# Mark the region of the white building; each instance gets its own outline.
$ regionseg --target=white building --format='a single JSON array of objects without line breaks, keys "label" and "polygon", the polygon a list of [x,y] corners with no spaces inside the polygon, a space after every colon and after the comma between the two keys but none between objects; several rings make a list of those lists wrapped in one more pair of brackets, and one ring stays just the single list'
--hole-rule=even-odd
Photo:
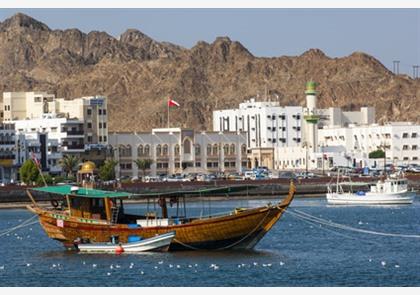
[{"label": "white building", "polygon": [[344,166],[363,167],[367,166],[374,167],[383,166],[383,161],[380,159],[369,159],[369,153],[379,149],[385,150],[387,163],[396,165],[400,165],[412,163],[420,164],[420,126],[409,122],[394,122],[383,125],[374,124],[368,125],[351,125],[347,128],[337,127],[325,127],[319,130],[319,145],[323,147],[325,151],[331,151],[330,155],[337,166]]},{"label": "white building", "polygon": [[24,142],[23,138],[16,135],[15,130],[14,124],[10,123],[0,123],[0,183],[7,183],[16,180],[19,167],[26,160]]},{"label": "white building", "polygon": [[296,106],[280,106],[278,102],[269,101],[257,102],[253,99],[240,104],[238,109],[218,110],[213,112],[213,130],[217,131],[248,132],[247,139],[251,167],[266,166],[272,169],[316,169],[319,155],[318,130],[324,126],[347,126],[351,124],[371,124],[375,122],[375,109],[371,107],[363,107],[360,111],[344,112],[339,108],[317,109],[317,94],[315,82],[308,82],[306,86],[306,107]]},{"label": "white building", "polygon": [[113,152],[114,159],[118,161],[117,177],[126,176],[134,177],[141,176],[134,161],[137,159],[152,159],[153,163],[149,172],[153,175],[164,174],[170,174],[190,172],[209,172],[213,173],[224,172],[239,172],[245,169],[247,165],[246,134],[233,132],[196,132],[192,129],[170,128],[164,128],[160,129],[152,129],[152,132],[136,133],[114,133],[109,135],[109,145]]}]

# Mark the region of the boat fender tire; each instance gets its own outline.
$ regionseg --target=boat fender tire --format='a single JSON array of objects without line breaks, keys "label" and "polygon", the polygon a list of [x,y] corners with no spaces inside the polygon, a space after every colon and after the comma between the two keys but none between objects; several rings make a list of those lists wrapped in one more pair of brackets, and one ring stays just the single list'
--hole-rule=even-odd
[{"label": "boat fender tire", "polygon": [[57,208],[59,205],[58,201],[54,199],[52,200],[51,201],[51,205],[55,208]]}]

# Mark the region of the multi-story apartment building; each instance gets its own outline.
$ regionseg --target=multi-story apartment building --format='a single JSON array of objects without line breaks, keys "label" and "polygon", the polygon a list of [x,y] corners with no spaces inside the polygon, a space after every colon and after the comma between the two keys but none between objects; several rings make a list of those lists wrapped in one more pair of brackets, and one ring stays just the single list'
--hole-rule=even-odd
[{"label": "multi-story apartment building", "polygon": [[25,147],[25,143],[23,138],[16,135],[15,130],[14,124],[10,123],[0,123],[0,183],[10,182],[12,180],[16,180],[19,166],[23,163],[26,158]]},{"label": "multi-story apartment building", "polygon": [[319,144],[328,153],[333,160],[332,164],[340,166],[345,166],[350,165],[355,167],[374,166],[378,166],[383,165],[383,161],[379,159],[369,159],[369,153],[380,149],[386,151],[386,161],[396,165],[414,163],[420,164],[420,126],[409,122],[394,122],[383,125],[374,124],[368,125],[351,125],[346,128],[340,127],[325,127],[319,130]]},{"label": "multi-story apartment building", "polygon": [[300,168],[310,166],[316,162],[315,155],[319,151],[318,136],[318,129],[327,126],[347,126],[351,124],[371,124],[375,122],[375,109],[370,107],[363,107],[360,111],[344,112],[339,108],[317,109],[317,94],[315,82],[308,82],[306,86],[306,107],[296,106],[280,106],[278,102],[268,101],[257,102],[253,99],[240,104],[238,109],[218,110],[213,112],[213,131],[247,131],[247,141],[251,166],[267,166],[272,169]]},{"label": "multi-story apartment building", "polygon": [[119,164],[117,168],[117,177],[126,176],[135,177],[141,175],[133,161],[137,159],[151,159],[153,163],[150,171],[152,175],[181,173],[186,172],[209,172],[213,173],[222,172],[238,172],[243,170],[247,165],[247,158],[246,133],[240,132],[196,132],[192,129],[170,128],[165,128],[161,129],[152,129],[152,132],[144,133],[114,133],[109,135],[109,144],[112,148],[114,160],[118,160]]},{"label": "multi-story apartment building", "polygon": [[15,131],[27,141],[28,149],[38,157],[41,161],[43,169],[52,173],[60,173],[62,169],[57,161],[65,154],[75,154],[84,159],[90,159],[91,154],[98,159],[98,151],[105,158],[106,147],[108,140],[108,126],[107,101],[106,97],[98,96],[83,97],[70,100],[56,97],[45,92],[4,92],[3,97],[3,103],[1,107],[4,121],[14,123]]}]

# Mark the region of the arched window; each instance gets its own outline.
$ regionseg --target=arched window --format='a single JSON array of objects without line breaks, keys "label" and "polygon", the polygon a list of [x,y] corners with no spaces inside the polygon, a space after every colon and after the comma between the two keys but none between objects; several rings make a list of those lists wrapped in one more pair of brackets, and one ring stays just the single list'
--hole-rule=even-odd
[{"label": "arched window", "polygon": [[149,145],[145,145],[144,150],[144,156],[150,156],[150,146]]},{"label": "arched window", "polygon": [[225,144],[223,148],[223,151],[224,155],[228,155],[229,153],[229,145],[227,144]]},{"label": "arched window", "polygon": [[235,144],[231,144],[230,147],[230,155],[234,155],[235,153]]},{"label": "arched window", "polygon": [[201,152],[201,148],[199,144],[196,144],[195,147],[195,156],[200,156]]},{"label": "arched window", "polygon": [[218,146],[219,145],[215,144],[213,146],[213,153],[211,154],[215,155],[218,155]]},{"label": "arched window", "polygon": [[183,144],[184,154],[191,154],[191,140],[187,139],[185,139]]},{"label": "arched window", "polygon": [[120,145],[118,149],[118,152],[120,157],[124,157],[125,155],[125,147],[122,145]]},{"label": "arched window", "polygon": [[176,144],[174,148],[174,150],[175,156],[179,156],[180,154],[180,148],[179,144]]},{"label": "arched window", "polygon": [[132,150],[131,145],[127,145],[126,149],[125,150],[125,157],[131,157],[132,155]]},{"label": "arched window", "polygon": [[137,151],[139,157],[144,155],[144,152],[143,145],[139,145]]},{"label": "arched window", "polygon": [[162,152],[162,148],[160,144],[158,144],[156,148],[156,156],[161,156]]},{"label": "arched window", "polygon": [[211,144],[208,144],[207,147],[207,156],[210,156],[212,153],[212,148]]},{"label": "arched window", "polygon": [[246,155],[247,153],[247,148],[245,144],[244,143],[241,147],[241,151],[242,155]]},{"label": "arched window", "polygon": [[166,144],[164,145],[163,146],[163,154],[164,156],[168,156],[168,145]]}]

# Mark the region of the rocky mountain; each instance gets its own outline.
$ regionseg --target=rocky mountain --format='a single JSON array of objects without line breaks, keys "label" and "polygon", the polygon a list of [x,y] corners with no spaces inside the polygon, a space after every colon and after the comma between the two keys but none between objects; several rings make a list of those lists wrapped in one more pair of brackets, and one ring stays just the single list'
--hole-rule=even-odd
[{"label": "rocky mountain", "polygon": [[76,29],[52,30],[46,25],[24,14],[16,14],[0,24],[0,91],[47,91],[57,96],[70,98],[92,95],[106,95],[109,99],[110,131],[143,131],[166,126],[167,107],[166,102],[169,96],[179,102],[182,107],[171,110],[171,125],[201,129],[212,129],[212,110],[236,107],[245,99],[258,95],[262,99],[267,88],[268,99],[277,99],[283,105],[305,105],[304,84],[311,79],[319,83],[319,102],[321,107],[338,106],[351,110],[367,105],[377,107],[377,120],[381,122],[401,120],[420,121],[420,79],[413,79],[405,75],[394,75],[372,56],[359,52],[340,58],[330,58],[318,49],[311,49],[298,57],[285,56],[273,58],[254,57],[242,44],[225,37],[220,37],[210,44],[200,41],[193,48],[188,49],[166,42],[158,42],[137,30],[129,29],[117,39],[104,32],[93,31],[87,34]]}]

